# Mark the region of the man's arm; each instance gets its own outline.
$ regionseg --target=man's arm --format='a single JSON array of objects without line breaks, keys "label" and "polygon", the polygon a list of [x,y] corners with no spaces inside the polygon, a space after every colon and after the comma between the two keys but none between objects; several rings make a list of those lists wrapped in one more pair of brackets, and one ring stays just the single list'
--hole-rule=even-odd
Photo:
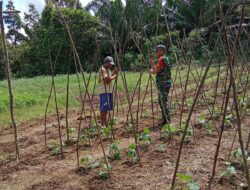
[{"label": "man's arm", "polygon": [[156,63],[155,65],[153,59],[150,59],[151,68],[149,72],[152,74],[157,74],[159,72],[160,68],[161,67],[157,67]]},{"label": "man's arm", "polygon": [[117,70],[112,74],[113,75],[109,77],[109,76],[104,77],[103,81],[104,81],[105,84],[111,83],[110,82],[118,77],[118,73]]}]

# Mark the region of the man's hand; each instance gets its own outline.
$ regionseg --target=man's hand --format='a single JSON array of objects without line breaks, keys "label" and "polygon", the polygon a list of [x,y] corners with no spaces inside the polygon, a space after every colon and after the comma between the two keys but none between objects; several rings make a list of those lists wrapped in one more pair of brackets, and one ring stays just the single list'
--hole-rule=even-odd
[{"label": "man's hand", "polygon": [[154,60],[152,59],[150,59],[150,63],[152,67],[154,64]]}]

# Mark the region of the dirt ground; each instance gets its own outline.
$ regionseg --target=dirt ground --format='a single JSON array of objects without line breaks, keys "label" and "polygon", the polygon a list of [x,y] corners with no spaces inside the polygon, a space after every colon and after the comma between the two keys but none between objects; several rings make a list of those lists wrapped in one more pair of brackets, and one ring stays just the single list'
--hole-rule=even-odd
[{"label": "dirt ground", "polygon": [[[147,149],[140,147],[140,152],[142,167],[138,164],[128,164],[126,155],[130,144],[134,143],[133,133],[127,129],[130,127],[126,121],[126,113],[120,108],[118,119],[118,124],[115,125],[115,136],[118,141],[119,139],[122,150],[121,160],[109,161],[112,166],[111,179],[103,180],[98,175],[100,168],[92,169],[85,174],[77,174],[76,144],[69,145],[63,147],[64,155],[63,159],[58,156],[53,155],[51,150],[46,150],[44,142],[44,118],[33,120],[35,121],[25,122],[19,125],[19,141],[20,145],[21,159],[18,165],[15,161],[15,149],[13,141],[13,129],[9,126],[0,129],[0,190],[49,190],[53,189],[62,190],[84,190],[119,189],[124,190],[128,189],[133,190],[164,190],[169,189],[173,175],[174,170],[181,139],[181,135],[174,135],[170,138],[164,139],[160,138],[160,132],[159,128],[155,127],[159,121],[158,116],[160,112],[156,108],[157,101],[155,99],[155,126],[152,125],[153,119],[151,114],[147,117],[143,117],[139,122],[139,131],[141,131],[146,127],[150,128],[152,141]],[[201,189],[207,189],[208,182],[211,175],[215,150],[218,138],[218,134],[214,127],[210,135],[205,129],[194,128],[194,134],[184,145],[178,173],[191,174],[194,181],[196,181]],[[229,178],[219,178],[220,174],[226,170],[229,152],[236,132],[236,125],[224,131],[215,178],[212,187],[215,190],[230,190],[241,189],[240,184],[246,183],[242,168],[236,168],[236,176]],[[95,159],[101,159],[103,155],[100,142],[98,137],[94,136],[91,140],[92,146],[80,145],[80,158],[87,155],[91,155]],[[59,143],[56,115],[50,115],[47,120],[48,127],[47,132],[48,142],[54,139]],[[69,115],[69,123],[70,127],[78,128],[80,110],[70,110]],[[246,117],[242,124],[244,139],[244,143],[246,143],[249,130],[250,117]],[[196,118],[201,114],[208,114],[208,109],[200,104],[196,109],[194,116]],[[62,129],[63,141],[66,142],[65,127],[65,116],[61,110],[60,114]],[[176,114],[172,113],[172,122],[174,126],[178,126],[179,120],[179,109]],[[111,139],[103,136],[106,153],[108,156]],[[166,151],[160,152],[157,148],[159,144],[166,144]],[[145,108],[150,114],[152,109],[148,100]],[[219,129],[221,116],[214,121]],[[234,150],[239,147],[237,137],[233,149]],[[137,99],[135,98],[133,109],[136,115],[136,107]],[[184,109],[184,119],[187,117],[188,110]],[[89,125],[84,121],[82,127],[85,128]],[[221,104],[222,93],[217,102]],[[193,93],[190,91],[187,96],[192,97]],[[231,162],[234,161],[231,155]],[[180,186],[176,189],[183,189]],[[177,180],[177,184],[182,183]]]}]

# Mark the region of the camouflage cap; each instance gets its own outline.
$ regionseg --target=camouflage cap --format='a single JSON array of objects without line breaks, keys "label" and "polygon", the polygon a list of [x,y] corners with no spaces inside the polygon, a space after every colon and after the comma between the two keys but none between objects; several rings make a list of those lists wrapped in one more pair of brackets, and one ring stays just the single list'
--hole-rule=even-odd
[{"label": "camouflage cap", "polygon": [[161,44],[157,45],[155,49],[152,50],[155,52],[161,49],[162,50],[165,52],[166,50],[166,46]]},{"label": "camouflage cap", "polygon": [[166,49],[166,46],[161,44],[156,46],[156,50],[162,49],[162,51],[163,49],[165,53]]}]

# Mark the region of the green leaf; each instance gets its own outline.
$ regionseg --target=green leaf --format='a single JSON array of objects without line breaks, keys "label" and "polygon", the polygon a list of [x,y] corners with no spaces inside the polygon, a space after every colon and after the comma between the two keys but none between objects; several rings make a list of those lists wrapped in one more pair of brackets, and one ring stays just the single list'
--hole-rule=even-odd
[{"label": "green leaf", "polygon": [[189,175],[184,174],[180,173],[177,173],[177,176],[180,181],[184,183],[186,183],[191,182],[189,181],[193,178]]},{"label": "green leaf", "polygon": [[188,184],[189,189],[192,190],[199,190],[200,189],[197,183],[191,179],[189,183]]},{"label": "green leaf", "polygon": [[75,128],[71,127],[69,129],[68,127],[68,132],[69,134],[73,134],[76,130]]}]

